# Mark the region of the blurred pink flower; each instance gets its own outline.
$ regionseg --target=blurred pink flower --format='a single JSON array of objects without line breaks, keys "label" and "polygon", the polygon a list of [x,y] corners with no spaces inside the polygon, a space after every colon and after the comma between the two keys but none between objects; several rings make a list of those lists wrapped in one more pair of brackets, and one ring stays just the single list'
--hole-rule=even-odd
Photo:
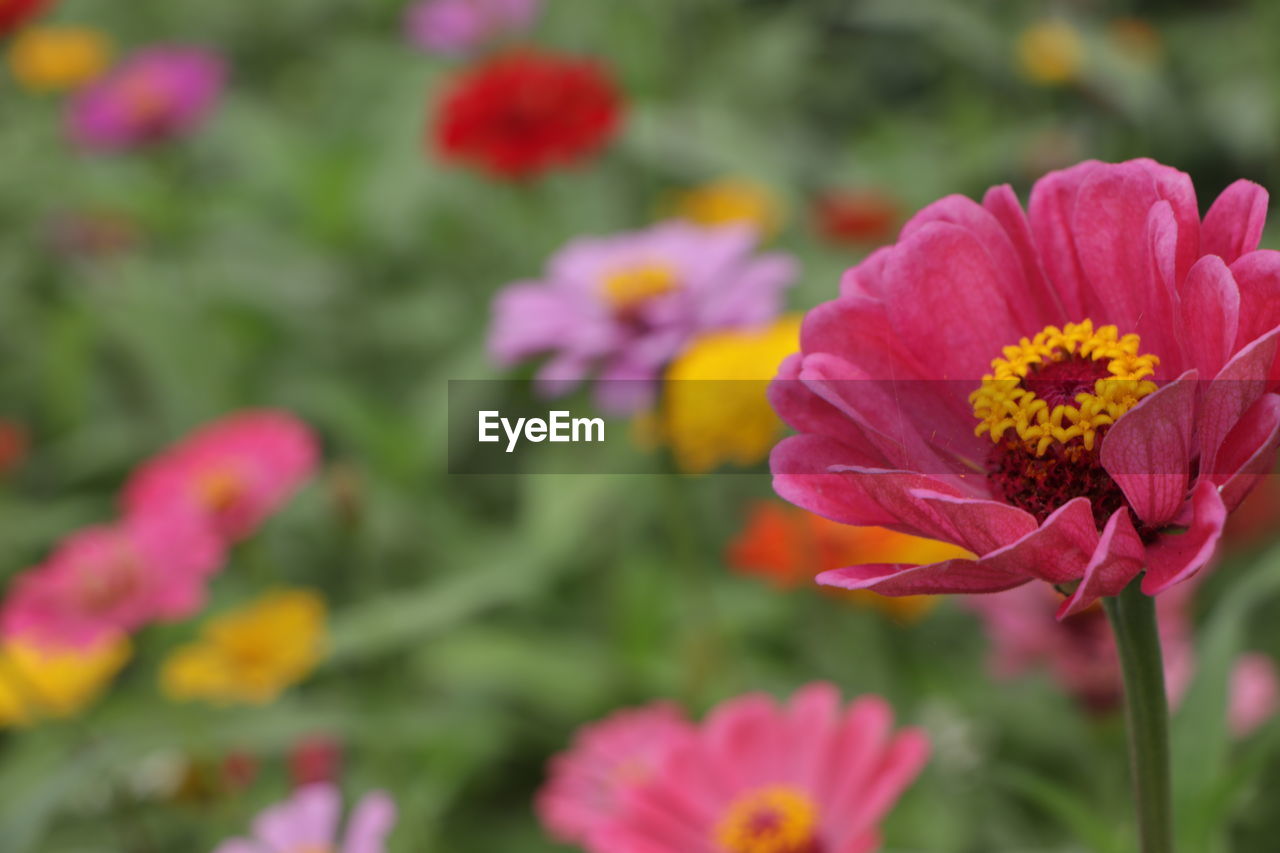
[{"label": "blurred pink flower", "polygon": [[309,427],[289,413],[273,410],[244,410],[205,425],[139,467],[124,488],[123,501],[128,511],[142,513],[173,506],[192,507],[210,520],[219,534],[232,542],[250,534],[294,493],[316,468],[319,444]]},{"label": "blurred pink flower", "polygon": [[538,373],[539,386],[550,395],[566,393],[591,374],[597,375],[596,398],[603,409],[620,412],[638,411],[651,401],[661,369],[698,333],[711,330],[761,327],[775,318],[781,307],[781,293],[799,274],[796,261],[781,253],[755,254],[758,237],[751,227],[739,224],[710,228],[673,220],[641,231],[572,241],[551,258],[543,280],[518,282],[507,287],[496,299],[488,346],[495,359],[506,366],[543,354],[552,356]]},{"label": "blurred pink flower", "polygon": [[[981,617],[991,643],[989,665],[995,678],[1010,679],[1043,665],[1062,688],[1095,713],[1115,709],[1123,700],[1123,684],[1114,639],[1100,605],[1057,621],[1054,616],[1062,597],[1045,585],[1026,585],[999,594],[966,597],[963,603]],[[1178,706],[1195,674],[1191,609],[1196,583],[1181,584],[1156,600],[1164,659],[1166,688],[1171,705]],[[1227,706],[1233,733],[1243,737],[1273,715],[1277,708],[1277,678],[1273,662],[1263,654],[1251,653],[1240,656],[1233,670]]]},{"label": "blurred pink flower", "polygon": [[219,57],[201,49],[177,46],[159,46],[138,52],[104,77],[85,88],[71,101],[68,121],[71,138],[82,148],[99,151],[116,151],[159,142],[186,135],[198,129],[216,105],[224,85],[225,65]]},{"label": "blurred pink flower", "polygon": [[503,36],[526,32],[532,25],[540,8],[541,0],[423,0],[409,7],[406,16],[406,30],[411,41],[424,51],[450,54],[464,54]]},{"label": "blurred pink flower", "polygon": [[843,709],[838,692],[831,684],[813,684],[799,690],[785,708],[763,695],[747,695],[727,701],[714,710],[696,733],[674,745],[654,779],[627,795],[621,812],[591,840],[592,853],[816,853],[864,853],[879,847],[878,823],[920,771],[930,750],[926,736],[916,729],[893,733],[891,708],[878,697],[862,697]]},{"label": "blurred pink flower", "polygon": [[998,592],[1035,580],[1075,589],[1060,611],[1064,617],[1124,588],[1145,569],[1142,591],[1155,596],[1202,570],[1215,556],[1225,519],[1273,463],[1280,438],[1280,395],[1274,394],[1280,333],[1280,252],[1256,251],[1265,221],[1267,192],[1249,181],[1237,181],[1219,196],[1202,219],[1190,176],[1147,159],[1115,164],[1090,161],[1043,177],[1032,190],[1027,215],[1009,186],[991,188],[980,203],[954,195],[926,207],[903,227],[897,244],[877,251],[844,276],[840,296],[808,313],[799,352],[783,363],[770,394],[778,413],[802,434],[782,440],[771,457],[777,493],[806,509],[845,524],[880,526],[961,546],[979,556],[924,565],[861,565],[826,572],[820,583],[890,595]]},{"label": "blurred pink flower", "polygon": [[5,637],[21,637],[35,643],[55,647],[88,647],[112,635],[131,632],[153,621],[172,621],[188,617],[203,605],[207,578],[223,565],[223,545],[199,517],[178,507],[132,515],[118,525],[89,527],[66,538],[43,564],[27,571],[14,581],[0,617]]},{"label": "blurred pink flower", "polygon": [[645,782],[653,775],[675,741],[692,732],[693,727],[673,704],[656,703],[645,707],[620,711],[605,719],[580,729],[569,750],[554,757],[549,764],[549,779],[536,798],[536,810],[547,832],[558,840],[570,844],[585,843],[606,821],[614,816],[625,793]]},{"label": "blurred pink flower", "polygon": [[1266,654],[1251,652],[1238,658],[1232,671],[1229,684],[1230,696],[1228,711],[1228,721],[1231,731],[1238,737],[1245,737],[1271,719],[1280,709],[1280,685],[1275,662]]},{"label": "blurred pink flower", "polygon": [[298,789],[289,800],[264,810],[253,823],[253,839],[236,838],[223,842],[213,853],[340,853],[386,853],[385,839],[394,825],[396,817],[395,805],[389,796],[380,792],[368,794],[355,806],[340,844],[338,829],[341,817],[341,796],[335,785],[317,784]]}]

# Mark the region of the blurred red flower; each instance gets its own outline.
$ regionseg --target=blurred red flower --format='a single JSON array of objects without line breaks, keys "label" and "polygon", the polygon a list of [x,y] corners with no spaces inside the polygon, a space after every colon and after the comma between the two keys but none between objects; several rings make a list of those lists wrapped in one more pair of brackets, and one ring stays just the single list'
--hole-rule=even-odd
[{"label": "blurred red flower", "polygon": [[39,14],[52,4],[54,0],[0,0],[0,36],[6,35],[15,30],[28,20]]},{"label": "blurred red flower", "polygon": [[876,191],[830,191],[821,195],[814,201],[813,210],[816,228],[823,239],[836,244],[857,244],[872,245],[882,243],[892,238],[895,229],[901,221],[901,212],[897,203],[887,195]]},{"label": "blurred red flower", "polygon": [[334,738],[323,735],[313,735],[301,739],[293,747],[288,758],[290,775],[295,787],[303,787],[311,784],[336,782],[340,772],[342,760],[342,744]]},{"label": "blurred red flower", "polygon": [[467,163],[501,177],[518,178],[531,176],[556,166],[570,164],[599,150],[614,133],[619,123],[620,98],[608,72],[596,61],[525,51],[500,55],[462,74],[445,94],[433,127],[436,148],[444,159]]},{"label": "blurred red flower", "polygon": [[19,466],[26,457],[28,446],[28,439],[26,429],[21,425],[12,421],[0,419],[0,476],[5,475]]}]

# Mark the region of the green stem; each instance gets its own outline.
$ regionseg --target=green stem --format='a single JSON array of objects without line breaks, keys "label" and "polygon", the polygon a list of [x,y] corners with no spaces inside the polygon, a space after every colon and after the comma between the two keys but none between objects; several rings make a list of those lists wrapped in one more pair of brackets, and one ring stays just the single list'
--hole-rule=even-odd
[{"label": "green stem", "polygon": [[1104,605],[1115,636],[1123,674],[1130,762],[1137,812],[1142,853],[1172,853],[1174,846],[1172,823],[1168,707],[1154,598],[1143,594],[1138,578],[1116,597],[1104,599]]}]

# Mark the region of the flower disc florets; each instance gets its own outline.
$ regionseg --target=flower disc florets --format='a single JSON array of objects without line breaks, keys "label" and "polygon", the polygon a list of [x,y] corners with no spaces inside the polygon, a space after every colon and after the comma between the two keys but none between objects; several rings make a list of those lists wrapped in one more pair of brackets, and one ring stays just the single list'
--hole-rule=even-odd
[{"label": "flower disc florets", "polygon": [[1155,355],[1141,354],[1138,334],[1119,335],[1115,325],[1096,328],[1089,319],[1060,328],[1052,326],[1003,350],[1003,357],[992,361],[992,370],[969,398],[979,422],[975,434],[989,434],[996,446],[989,463],[989,480],[1004,499],[1042,519],[1076,496],[1090,496],[1096,517],[1105,518],[1125,503],[1122,492],[1102,466],[1097,456],[1098,439],[1117,419],[1158,387],[1149,378],[1160,361]]}]

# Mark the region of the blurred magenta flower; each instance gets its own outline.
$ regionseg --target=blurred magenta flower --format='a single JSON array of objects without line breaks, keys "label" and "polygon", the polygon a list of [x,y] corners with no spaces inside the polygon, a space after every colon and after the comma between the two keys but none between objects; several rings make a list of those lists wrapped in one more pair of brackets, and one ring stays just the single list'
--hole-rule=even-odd
[{"label": "blurred magenta flower", "polygon": [[177,46],[163,46],[146,49],[135,54],[105,76],[82,90],[71,102],[68,121],[71,137],[82,148],[95,151],[117,151],[162,142],[194,132],[202,125],[216,105],[224,86],[225,64],[219,57],[202,49]]},{"label": "blurred magenta flower", "polygon": [[504,36],[525,32],[532,26],[541,6],[541,0],[422,0],[409,7],[406,16],[406,30],[411,41],[418,47],[429,52],[449,54],[464,54]]},{"label": "blurred magenta flower", "polygon": [[997,592],[1037,579],[1075,591],[1059,612],[1065,616],[1120,591],[1146,567],[1142,590],[1153,596],[1194,575],[1214,557],[1226,517],[1272,465],[1280,434],[1280,396],[1273,394],[1280,315],[1280,252],[1255,251],[1263,229],[1268,194],[1255,184],[1239,180],[1220,195],[1202,220],[1189,176],[1147,159],[1115,164],[1090,161],[1045,177],[1033,187],[1028,217],[1007,185],[989,190],[981,204],[956,195],[929,205],[904,226],[897,244],[877,251],[845,275],[839,298],[808,313],[798,353],[784,363],[770,393],[777,411],[803,434],[781,441],[771,458],[778,494],[807,509],[845,524],[881,526],[960,545],[979,556],[924,565],[862,565],[824,573],[819,582],[889,594]]},{"label": "blurred magenta flower", "polygon": [[173,506],[191,507],[205,516],[220,535],[232,542],[246,537],[283,504],[314,471],[318,461],[318,442],[310,428],[288,412],[265,409],[242,411],[207,424],[139,467],[124,488],[123,501],[127,511],[143,514]]},{"label": "blurred magenta flower", "polygon": [[915,729],[893,732],[891,708],[879,697],[862,697],[843,709],[837,689],[824,683],[801,688],[784,708],[764,695],[747,695],[727,701],[711,712],[697,732],[674,744],[655,777],[626,796],[621,812],[592,839],[591,853],[859,853],[879,847],[878,823],[924,766],[930,748],[926,735]]},{"label": "blurred magenta flower", "polygon": [[496,56],[463,72],[448,86],[433,120],[434,145],[443,159],[472,165],[500,178],[529,178],[555,167],[569,166],[596,153],[611,139],[620,123],[621,101],[613,80],[602,64],[597,61],[528,50],[520,50]]},{"label": "blurred magenta flower", "polygon": [[[997,679],[1015,678],[1038,666],[1044,666],[1061,687],[1090,710],[1099,712],[1117,709],[1123,698],[1121,670],[1115,642],[1101,607],[1095,606],[1056,622],[1054,616],[1061,599],[1046,585],[1026,585],[999,594],[967,597],[964,603],[981,617],[991,644],[990,669]],[[1168,697],[1172,707],[1178,705],[1196,673],[1191,610],[1196,585],[1194,581],[1175,587],[1156,600]],[[1251,653],[1239,657],[1232,671],[1228,709],[1231,729],[1238,736],[1247,735],[1276,713],[1277,674],[1275,665],[1266,655]]]},{"label": "blurred magenta flower", "polygon": [[0,0],[0,37],[14,31],[52,6],[55,0]]},{"label": "blurred magenta flower", "polygon": [[16,421],[5,418],[0,418],[0,477],[4,477],[22,465],[28,454],[29,438],[26,427]]},{"label": "blurred magenta flower", "polygon": [[395,804],[386,793],[376,792],[367,795],[355,806],[339,843],[339,826],[342,808],[341,795],[336,787],[328,784],[317,784],[298,789],[290,799],[263,811],[254,822],[252,839],[237,838],[223,842],[213,853],[385,853],[387,837],[396,822]]},{"label": "blurred magenta flower", "polygon": [[537,796],[536,807],[540,820],[551,836],[567,844],[586,844],[601,827],[617,814],[626,794],[653,777],[673,743],[693,732],[693,727],[676,706],[661,701],[645,707],[622,710],[601,721],[584,727],[578,732],[570,749],[554,757],[549,764],[547,781]]},{"label": "blurred magenta flower", "polygon": [[750,226],[736,225],[708,228],[673,220],[641,231],[573,240],[550,259],[543,279],[510,284],[496,299],[488,347],[496,360],[506,366],[539,355],[552,356],[537,374],[542,390],[549,394],[566,393],[589,375],[597,375],[596,397],[602,407],[614,411],[634,411],[651,403],[660,371],[699,333],[716,330],[761,328],[780,313],[782,290],[794,282],[799,267],[792,257],[780,253],[756,254],[757,234]]},{"label": "blurred magenta flower", "polygon": [[153,621],[171,621],[188,617],[203,605],[207,580],[223,564],[223,546],[200,517],[177,506],[132,515],[117,525],[90,527],[67,537],[44,563],[27,571],[14,581],[2,611],[3,634],[53,648],[88,647],[112,636],[131,632]]},{"label": "blurred magenta flower", "polygon": [[1280,709],[1280,680],[1274,660],[1265,654],[1252,652],[1241,656],[1236,662],[1231,673],[1229,687],[1228,723],[1234,736],[1244,737],[1252,733],[1275,716]]}]

